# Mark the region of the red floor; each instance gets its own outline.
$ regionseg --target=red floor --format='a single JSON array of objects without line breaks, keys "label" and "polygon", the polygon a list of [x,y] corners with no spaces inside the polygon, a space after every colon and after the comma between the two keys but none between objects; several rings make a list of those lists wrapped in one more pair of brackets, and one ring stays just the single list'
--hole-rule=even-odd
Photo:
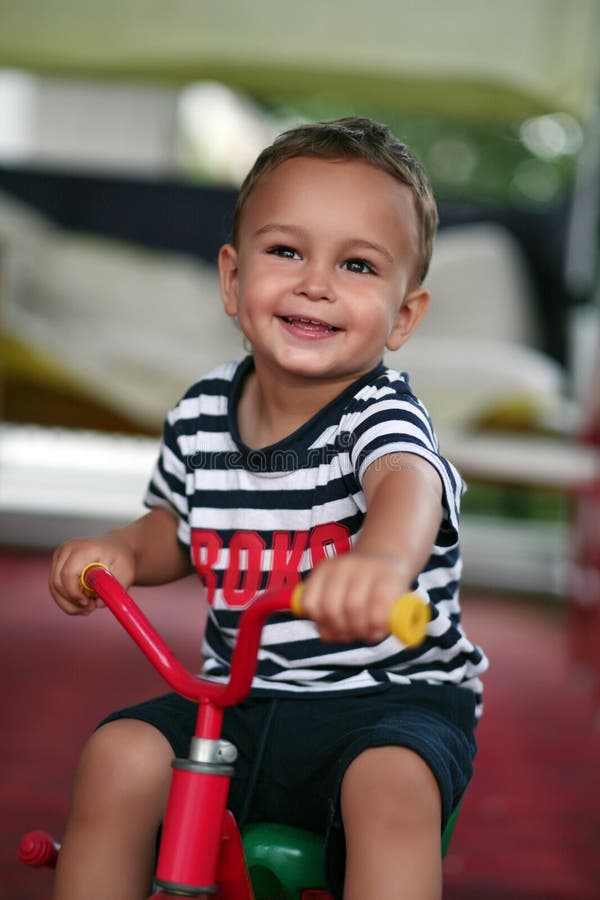
[{"label": "red floor", "polygon": [[[573,687],[566,664],[562,616],[551,604],[519,602],[513,598],[464,597],[465,619],[471,636],[484,646],[493,663],[486,681],[486,711],[480,727],[476,776],[466,798],[445,867],[445,900],[600,900],[600,733],[595,727],[591,695]],[[70,619],[55,608],[46,590],[48,556],[0,553],[2,661],[4,724],[1,746],[0,897],[9,900],[46,900],[50,897],[51,873],[27,870],[16,861],[16,849],[22,832],[40,825],[60,835],[66,814],[70,784],[81,744],[100,717],[113,708],[162,690],[161,683],[106,611],[87,619]],[[193,581],[169,588],[139,591],[149,616],[188,661],[194,660],[202,619],[194,599]]]}]

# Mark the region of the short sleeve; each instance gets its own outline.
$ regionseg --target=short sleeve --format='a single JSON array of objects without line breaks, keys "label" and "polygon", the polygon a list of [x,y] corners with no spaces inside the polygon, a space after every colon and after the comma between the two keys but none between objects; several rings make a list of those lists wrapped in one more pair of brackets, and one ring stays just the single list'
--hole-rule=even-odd
[{"label": "short sleeve", "polygon": [[427,460],[436,470],[442,482],[445,531],[450,529],[458,539],[460,501],[465,486],[455,467],[440,454],[437,439],[430,419],[425,408],[411,392],[404,390],[400,392],[390,390],[388,395],[374,398],[364,406],[353,428],[353,439],[350,457],[356,479],[362,487],[365,471],[381,457],[396,453],[412,453]]},{"label": "short sleeve", "polygon": [[178,536],[179,542],[188,547],[190,543],[189,506],[186,489],[187,469],[185,460],[181,452],[176,425],[179,417],[177,406],[168,415],[165,421],[159,453],[147,490],[144,502],[148,508],[164,507],[174,512],[179,520]]}]

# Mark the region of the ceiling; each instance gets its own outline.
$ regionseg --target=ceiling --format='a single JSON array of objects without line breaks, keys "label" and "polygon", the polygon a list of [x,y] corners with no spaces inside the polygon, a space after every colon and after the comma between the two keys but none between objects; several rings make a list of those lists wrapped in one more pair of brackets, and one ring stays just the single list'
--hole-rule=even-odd
[{"label": "ceiling", "polygon": [[599,0],[369,0],[209,0],[0,0],[0,65],[62,76],[121,78],[179,83],[202,79],[220,80],[263,99],[313,95],[333,100],[372,103],[408,113],[440,114],[484,120],[510,120],[561,110],[584,120],[597,95],[599,64],[596,49],[600,32]]}]

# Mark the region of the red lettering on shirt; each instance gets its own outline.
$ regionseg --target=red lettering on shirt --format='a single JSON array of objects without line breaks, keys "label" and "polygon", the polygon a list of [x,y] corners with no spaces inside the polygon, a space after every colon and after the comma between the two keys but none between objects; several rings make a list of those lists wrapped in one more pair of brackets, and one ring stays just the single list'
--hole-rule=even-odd
[{"label": "red lettering on shirt", "polygon": [[262,575],[262,564],[263,552],[266,546],[264,539],[258,533],[251,531],[238,531],[233,536],[229,545],[229,563],[223,579],[223,598],[228,605],[237,608],[245,606],[252,600],[260,588]]},{"label": "red lettering on shirt", "polygon": [[351,548],[350,531],[346,526],[336,522],[329,522],[314,527],[310,533],[310,546],[312,566],[326,559],[348,552]]},{"label": "red lettering on shirt", "polygon": [[308,545],[308,531],[300,531],[294,532],[281,531],[273,533],[271,569],[267,586],[268,589],[279,589],[285,587],[294,587],[300,580],[299,571],[303,554]]},{"label": "red lettering on shirt", "polygon": [[217,584],[217,574],[213,567],[217,561],[219,552],[222,547],[222,541],[217,532],[210,530],[200,530],[192,529],[191,536],[191,549],[193,562],[200,578],[206,586],[208,603],[212,605]]},{"label": "red lettering on shirt", "polygon": [[261,589],[266,576],[266,589],[276,589],[293,586],[299,582],[303,554],[309,548],[311,568],[323,560],[348,552],[352,546],[349,528],[339,523],[332,522],[319,525],[308,531],[277,531],[272,534],[270,567],[264,555],[268,548],[264,539],[258,532],[247,530],[235,531],[228,545],[228,563],[224,572],[217,568],[219,554],[224,544],[218,532],[211,530],[191,529],[191,551],[194,564],[200,578],[206,586],[208,602],[212,605],[218,588],[222,589],[223,600],[229,607],[238,608],[247,606]]}]

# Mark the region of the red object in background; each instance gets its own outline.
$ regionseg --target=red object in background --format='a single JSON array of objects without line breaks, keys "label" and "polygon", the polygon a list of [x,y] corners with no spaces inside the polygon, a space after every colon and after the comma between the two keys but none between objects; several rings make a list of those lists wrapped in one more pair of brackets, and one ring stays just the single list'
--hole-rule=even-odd
[{"label": "red object in background", "polygon": [[[596,708],[600,715],[600,478],[585,487],[574,498],[571,535],[571,565],[567,614],[569,655],[575,669],[577,679],[590,686],[594,692]],[[583,444],[595,448],[600,456],[600,348],[598,348],[592,376],[583,402],[584,414],[579,440]]]},{"label": "red object in background", "polygon": [[600,482],[580,494],[575,500],[571,528],[571,566],[567,612],[569,654],[578,680],[592,687],[596,695],[597,707],[600,711]]}]

